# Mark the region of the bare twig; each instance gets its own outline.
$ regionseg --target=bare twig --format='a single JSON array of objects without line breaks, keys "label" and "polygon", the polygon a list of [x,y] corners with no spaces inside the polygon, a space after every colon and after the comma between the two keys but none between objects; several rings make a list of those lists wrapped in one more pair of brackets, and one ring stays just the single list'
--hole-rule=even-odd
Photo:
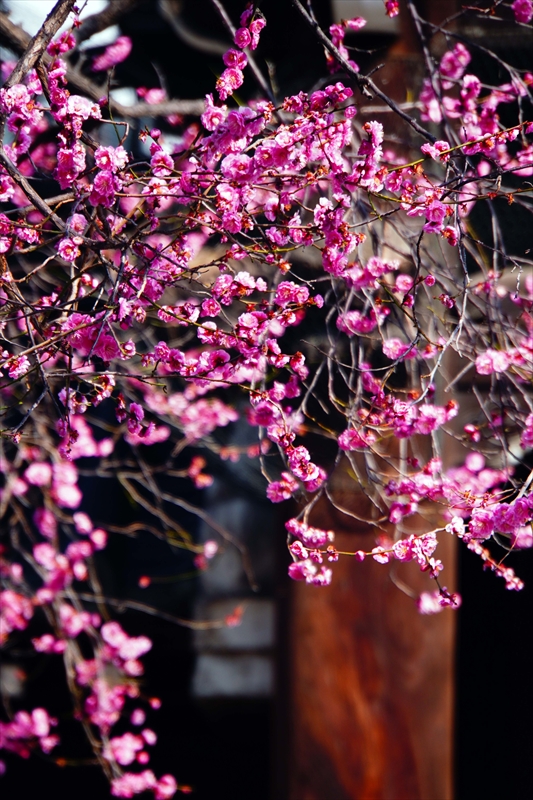
[{"label": "bare twig", "polygon": [[378,97],[400,117],[406,121],[413,129],[427,140],[434,143],[437,138],[427,130],[408,114],[376,85],[372,79],[357,72],[353,68],[321,28],[315,18],[311,16],[299,0],[292,0],[293,4],[309,26],[313,29],[320,40],[355,81],[362,94],[370,99],[374,95]]},{"label": "bare twig", "polygon": [[85,18],[77,33],[78,44],[87,40],[97,33],[105,30],[116,23],[120,18],[140,3],[140,0],[113,0],[100,12],[91,15]]},{"label": "bare twig", "polygon": [[217,39],[205,36],[190,29],[184,22],[178,12],[174,10],[174,5],[168,0],[159,0],[159,5],[160,13],[169,24],[177,37],[186,44],[192,48],[208,54],[221,56],[229,50],[230,45]]}]

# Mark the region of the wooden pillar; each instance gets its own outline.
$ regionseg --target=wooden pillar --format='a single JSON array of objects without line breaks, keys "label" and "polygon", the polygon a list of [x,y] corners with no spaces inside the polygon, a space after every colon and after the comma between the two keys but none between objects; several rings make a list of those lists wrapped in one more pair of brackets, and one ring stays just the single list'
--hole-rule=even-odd
[{"label": "wooden pillar", "polygon": [[[292,589],[289,629],[291,661],[289,668],[291,730],[289,734],[288,784],[290,800],[452,800],[455,613],[447,609],[437,616],[420,616],[412,598],[402,593],[391,581],[391,571],[417,593],[434,588],[426,575],[414,564],[379,565],[371,558],[360,564],[347,556],[334,565],[334,584],[325,588],[298,583]],[[339,550],[372,549],[375,534],[356,524],[348,517],[324,506],[316,514],[312,524],[335,528]],[[445,584],[452,589],[455,571],[453,538],[444,536],[437,555],[446,563]],[[358,512],[362,508],[353,493],[337,491],[335,495],[343,506]],[[434,521],[419,517],[409,519],[409,532],[431,531]]]}]

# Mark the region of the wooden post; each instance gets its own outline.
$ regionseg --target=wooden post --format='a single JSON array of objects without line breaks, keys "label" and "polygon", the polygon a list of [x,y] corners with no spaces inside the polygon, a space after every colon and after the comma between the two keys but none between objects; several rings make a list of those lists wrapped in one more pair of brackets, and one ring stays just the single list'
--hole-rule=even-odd
[{"label": "wooden post", "polygon": [[[413,599],[402,593],[391,581],[391,571],[417,593],[432,588],[427,576],[414,564],[381,565],[369,558],[363,564],[344,556],[335,566],[333,585],[324,589],[296,583],[292,590],[289,628],[291,661],[289,669],[291,729],[289,735],[289,800],[452,800],[452,789],[455,614],[447,609],[437,616],[420,616]],[[336,546],[342,550],[372,549],[376,534],[324,505],[311,520],[316,526],[336,528]],[[444,537],[437,553],[446,564],[446,584],[452,589],[454,574],[454,540]],[[360,514],[364,499],[353,495],[354,484],[350,481],[352,496],[338,489],[334,495],[341,505]],[[408,521],[411,532],[430,531],[435,522],[419,516]]]}]

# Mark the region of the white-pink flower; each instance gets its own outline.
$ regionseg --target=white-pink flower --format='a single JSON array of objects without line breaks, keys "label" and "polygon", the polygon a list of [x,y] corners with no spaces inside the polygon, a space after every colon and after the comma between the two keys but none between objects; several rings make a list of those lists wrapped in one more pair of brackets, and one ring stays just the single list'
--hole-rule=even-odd
[{"label": "white-pink flower", "polygon": [[475,362],[477,374],[489,375],[495,372],[500,373],[505,372],[510,363],[510,359],[506,352],[489,349],[477,357]]}]

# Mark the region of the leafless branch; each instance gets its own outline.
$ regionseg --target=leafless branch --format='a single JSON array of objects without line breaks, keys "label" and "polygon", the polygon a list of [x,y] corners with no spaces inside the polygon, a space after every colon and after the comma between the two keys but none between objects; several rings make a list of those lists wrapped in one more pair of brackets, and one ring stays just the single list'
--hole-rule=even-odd
[{"label": "leafless branch", "polygon": [[88,40],[91,36],[108,28],[113,25],[123,16],[139,4],[140,0],[113,0],[102,11],[89,16],[83,20],[83,23],[77,34],[78,43]]},{"label": "leafless branch", "polygon": [[[376,85],[372,79],[357,72],[353,68],[327,36],[319,25],[315,18],[311,16],[299,0],[292,0],[293,4],[309,26],[314,30],[317,36],[324,45],[335,57],[345,70],[355,81],[362,94],[370,99],[374,95],[378,97],[400,117],[406,121],[413,129],[431,143],[436,142],[436,137],[427,130],[408,114]],[[211,0],[216,3],[219,0]]]},{"label": "leafless branch", "polygon": [[190,47],[202,52],[212,55],[222,56],[228,49],[230,45],[227,43],[198,33],[187,26],[181,18],[179,12],[181,4],[172,3],[170,0],[159,0],[159,8],[162,16],[167,21],[178,38]]}]

